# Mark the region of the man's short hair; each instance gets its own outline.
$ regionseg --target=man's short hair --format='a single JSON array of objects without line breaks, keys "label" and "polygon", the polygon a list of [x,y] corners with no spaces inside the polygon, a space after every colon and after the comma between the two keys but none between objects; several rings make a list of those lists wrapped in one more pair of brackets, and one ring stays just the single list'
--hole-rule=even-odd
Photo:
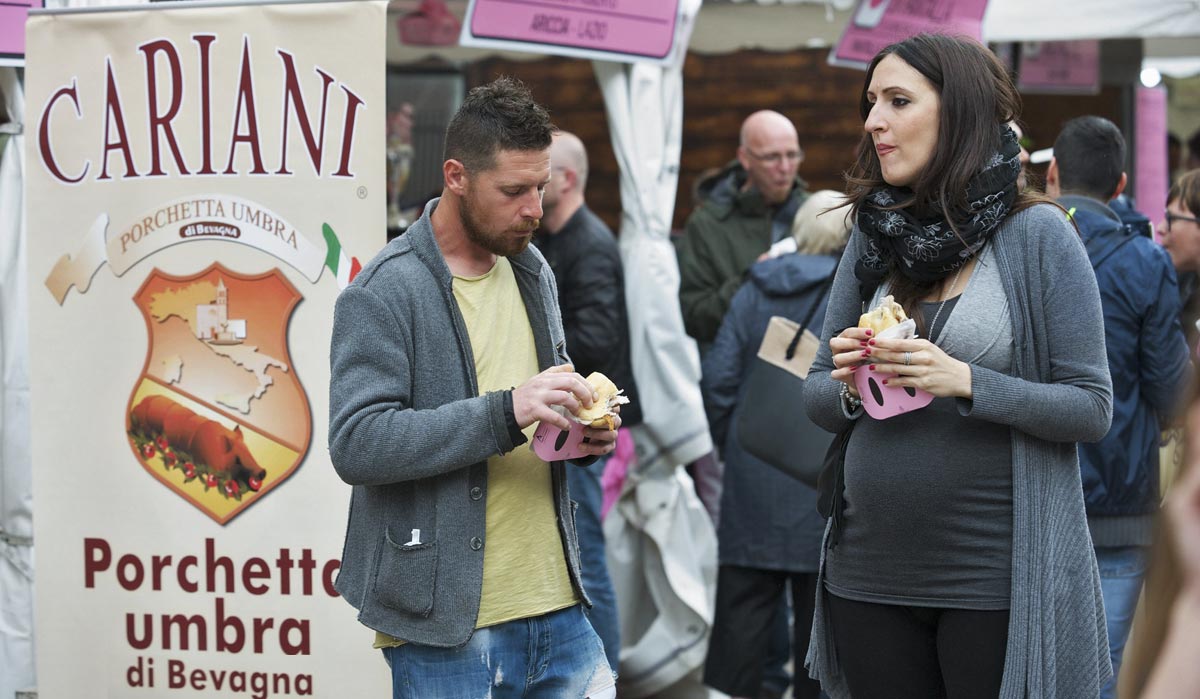
[{"label": "man's short hair", "polygon": [[1076,193],[1102,200],[1108,200],[1116,190],[1124,170],[1126,151],[1125,140],[1119,128],[1112,122],[1101,117],[1089,115],[1075,118],[1067,122],[1054,143],[1053,150],[1058,169],[1061,190],[1065,193]]},{"label": "man's short hair", "polygon": [[457,159],[470,171],[485,171],[494,167],[496,154],[501,150],[524,151],[541,151],[550,147],[554,128],[546,109],[535,102],[528,88],[519,80],[503,75],[491,83],[471,89],[447,128],[444,152],[444,160]]}]

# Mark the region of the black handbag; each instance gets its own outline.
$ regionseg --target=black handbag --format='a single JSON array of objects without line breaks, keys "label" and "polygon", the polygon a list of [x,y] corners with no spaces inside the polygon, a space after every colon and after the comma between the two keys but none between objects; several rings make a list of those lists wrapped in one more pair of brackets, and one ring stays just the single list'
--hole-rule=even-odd
[{"label": "black handbag", "polygon": [[824,455],[822,468],[817,486],[818,495],[817,508],[819,514],[828,519],[833,517],[826,546],[830,549],[835,548],[840,539],[840,534],[844,526],[844,476],[846,451],[852,431],[857,421],[852,421],[843,430],[836,434]]},{"label": "black handbag", "polygon": [[[826,300],[827,291],[832,282],[832,275],[822,286],[813,305],[800,324],[779,316],[773,317],[748,374],[736,426],[739,443],[750,454],[814,489],[825,464],[825,456],[835,436],[819,427],[808,418],[803,403],[803,385],[820,340],[808,328],[816,312]],[[780,342],[787,332],[791,333],[789,342]]]}]

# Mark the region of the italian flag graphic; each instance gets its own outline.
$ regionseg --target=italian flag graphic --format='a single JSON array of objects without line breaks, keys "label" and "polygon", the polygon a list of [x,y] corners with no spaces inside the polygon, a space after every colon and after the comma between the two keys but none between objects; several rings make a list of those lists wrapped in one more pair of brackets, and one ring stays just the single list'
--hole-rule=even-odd
[{"label": "italian flag graphic", "polygon": [[325,265],[335,274],[339,290],[345,289],[348,285],[361,270],[362,266],[358,259],[349,257],[342,247],[333,229],[327,224],[322,224],[322,230],[327,246],[327,253]]}]

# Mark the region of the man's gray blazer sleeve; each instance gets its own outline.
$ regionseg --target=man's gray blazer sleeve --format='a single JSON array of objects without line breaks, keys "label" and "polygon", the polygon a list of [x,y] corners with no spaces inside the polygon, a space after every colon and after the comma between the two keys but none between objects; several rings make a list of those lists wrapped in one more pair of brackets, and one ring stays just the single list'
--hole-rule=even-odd
[{"label": "man's gray blazer sleeve", "polygon": [[[436,476],[475,464],[515,448],[505,417],[505,390],[424,409],[413,408],[412,379],[420,367],[414,367],[412,327],[375,293],[364,285],[352,285],[342,292],[336,304],[331,346],[329,445],[332,462],[341,479],[352,485],[380,485]],[[457,347],[447,347],[445,351],[458,352]]]}]

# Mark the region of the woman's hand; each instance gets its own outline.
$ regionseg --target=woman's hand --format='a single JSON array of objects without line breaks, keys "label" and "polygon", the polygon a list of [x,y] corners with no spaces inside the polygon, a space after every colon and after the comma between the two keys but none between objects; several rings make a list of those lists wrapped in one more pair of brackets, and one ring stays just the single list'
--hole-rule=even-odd
[{"label": "woman's hand", "polygon": [[942,349],[925,339],[876,339],[869,348],[870,360],[874,372],[894,375],[884,381],[887,386],[920,388],[938,397],[955,397],[972,398],[971,366],[949,356]]},{"label": "woman's hand", "polygon": [[829,341],[833,363],[835,368],[829,376],[848,385],[850,394],[856,397],[860,397],[854,380],[854,373],[859,366],[869,361],[870,354],[874,340],[872,340],[873,331],[869,329],[853,327],[843,330],[839,335],[832,337]]}]

